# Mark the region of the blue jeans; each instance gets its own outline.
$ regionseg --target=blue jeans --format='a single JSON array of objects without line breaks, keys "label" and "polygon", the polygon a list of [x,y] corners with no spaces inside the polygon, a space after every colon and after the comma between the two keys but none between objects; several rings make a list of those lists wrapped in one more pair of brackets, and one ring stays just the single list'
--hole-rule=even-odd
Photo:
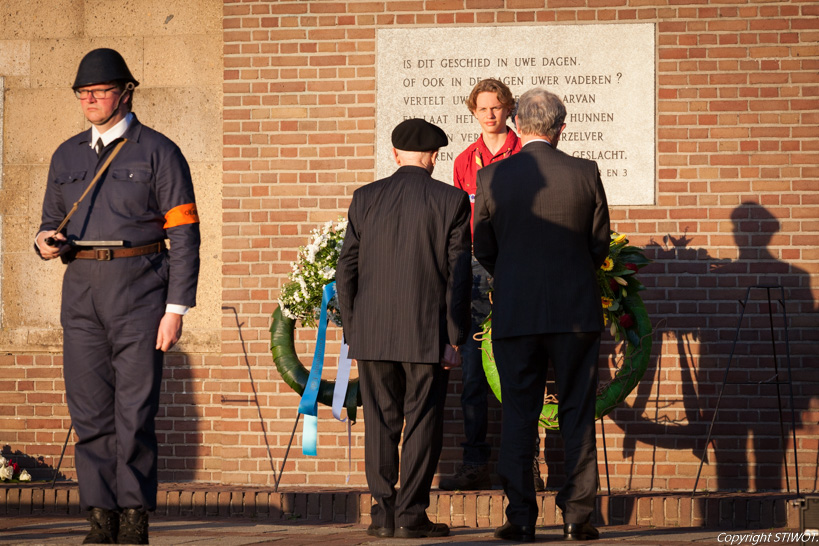
[{"label": "blue jeans", "polygon": [[491,278],[486,270],[473,258],[472,263],[473,282],[472,291],[472,321],[469,338],[461,348],[462,364],[462,387],[461,402],[464,418],[464,428],[465,440],[462,444],[464,464],[477,465],[487,464],[490,456],[490,446],[486,439],[487,433],[488,411],[487,398],[489,390],[482,364],[481,342],[475,340],[474,335],[480,331],[480,325],[487,317],[491,309],[488,294],[491,284]]}]

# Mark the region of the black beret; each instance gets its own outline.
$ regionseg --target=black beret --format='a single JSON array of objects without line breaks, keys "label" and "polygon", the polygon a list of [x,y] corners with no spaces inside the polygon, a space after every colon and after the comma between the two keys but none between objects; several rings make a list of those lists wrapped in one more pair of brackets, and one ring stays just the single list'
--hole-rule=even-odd
[{"label": "black beret", "polygon": [[434,151],[440,148],[448,145],[448,139],[445,133],[441,128],[422,119],[415,118],[406,120],[397,125],[392,133],[392,144],[397,149],[407,151]]}]

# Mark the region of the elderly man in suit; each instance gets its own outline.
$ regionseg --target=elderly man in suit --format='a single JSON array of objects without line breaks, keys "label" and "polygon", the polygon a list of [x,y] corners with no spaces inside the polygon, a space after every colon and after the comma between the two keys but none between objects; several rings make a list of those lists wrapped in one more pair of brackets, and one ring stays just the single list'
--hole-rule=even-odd
[{"label": "elderly man in suit", "polygon": [[607,201],[596,162],[573,157],[556,150],[567,110],[558,97],[538,87],[521,95],[515,120],[524,144],[520,153],[478,171],[474,224],[474,256],[494,278],[493,319],[493,347],[500,379],[503,404],[502,433],[499,468],[508,502],[506,523],[495,531],[496,538],[533,542],[538,512],[532,474],[531,448],[537,433],[537,419],[542,405],[548,365],[554,366],[559,402],[558,418],[564,443],[566,481],[556,499],[564,517],[564,540],[594,540],[600,535],[590,522],[595,505],[597,468],[594,420],[600,335],[604,323],[596,272],[608,254],[610,231]]},{"label": "elderly man in suit", "polygon": [[[449,142],[443,130],[421,119],[409,119],[398,125],[392,133],[393,153],[399,168],[393,175],[355,190],[348,214],[348,225],[336,272],[338,299],[351,359],[357,358],[365,419],[365,466],[368,485],[375,503],[368,532],[371,536],[410,538],[446,536],[450,529],[444,524],[433,524],[426,515],[431,485],[442,447],[443,413],[449,368],[460,364],[458,349],[469,332],[471,276],[470,255],[470,205],[467,193],[430,177],[440,149]],[[400,461],[400,489],[396,492],[399,469],[398,447],[403,427],[403,446]]]}]

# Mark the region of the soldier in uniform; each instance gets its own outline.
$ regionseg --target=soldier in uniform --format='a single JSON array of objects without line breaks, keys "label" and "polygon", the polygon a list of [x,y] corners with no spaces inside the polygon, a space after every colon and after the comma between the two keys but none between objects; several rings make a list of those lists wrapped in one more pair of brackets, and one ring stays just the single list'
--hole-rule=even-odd
[{"label": "soldier in uniform", "polygon": [[[81,60],[73,88],[91,128],[62,143],[52,157],[35,251],[45,260],[60,257],[67,265],[63,281],[61,319],[64,335],[64,374],[67,404],[76,433],[75,460],[82,509],[89,512],[91,530],[83,543],[148,544],[148,512],[156,509],[157,477],[157,441],[154,422],[158,407],[164,354],[181,336],[183,316],[194,305],[198,278],[200,231],[189,166],[177,145],[162,134],[141,124],[131,110],[136,82],[120,53],[110,49],[95,49]],[[62,231],[56,230],[108,158],[117,151],[117,155],[79,205]]]}]

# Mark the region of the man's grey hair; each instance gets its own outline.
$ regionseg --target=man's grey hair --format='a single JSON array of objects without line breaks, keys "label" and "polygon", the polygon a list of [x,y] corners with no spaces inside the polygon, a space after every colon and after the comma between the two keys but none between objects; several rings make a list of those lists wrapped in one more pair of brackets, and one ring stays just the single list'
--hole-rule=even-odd
[{"label": "man's grey hair", "polygon": [[518,118],[517,127],[521,134],[545,136],[551,141],[558,133],[566,118],[566,108],[558,96],[542,88],[535,88],[526,92],[520,97],[516,114]]}]

